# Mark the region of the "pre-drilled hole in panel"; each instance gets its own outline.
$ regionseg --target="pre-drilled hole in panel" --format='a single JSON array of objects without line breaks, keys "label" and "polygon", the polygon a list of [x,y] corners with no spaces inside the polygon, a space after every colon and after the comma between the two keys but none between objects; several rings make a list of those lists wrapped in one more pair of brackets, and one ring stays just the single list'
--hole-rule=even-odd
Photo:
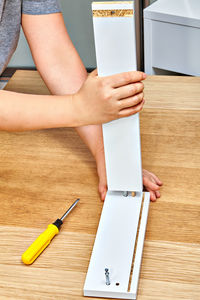
[{"label": "pre-drilled hole in panel", "polygon": [[117,286],[119,286],[121,284],[117,282],[116,285]]}]

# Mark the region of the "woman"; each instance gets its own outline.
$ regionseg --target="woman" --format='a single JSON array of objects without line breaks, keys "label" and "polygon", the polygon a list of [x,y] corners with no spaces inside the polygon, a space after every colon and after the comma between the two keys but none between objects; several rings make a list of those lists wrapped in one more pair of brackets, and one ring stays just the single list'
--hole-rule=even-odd
[{"label": "woman", "polygon": [[[132,115],[140,111],[144,105],[142,80],[147,76],[141,72],[129,72],[103,78],[99,78],[95,70],[88,76],[84,66],[68,35],[57,0],[0,0],[0,74],[2,73],[16,48],[19,36],[21,24],[37,68],[44,81],[51,92],[52,96],[28,95],[4,91],[0,91],[0,130],[15,131],[61,127],[75,127],[95,158],[99,179],[99,192],[102,200],[104,200],[107,188],[104,155],[102,132],[101,124],[119,118]],[[152,202],[160,197],[159,187],[163,184],[155,175],[143,169],[143,184],[150,193]]]}]

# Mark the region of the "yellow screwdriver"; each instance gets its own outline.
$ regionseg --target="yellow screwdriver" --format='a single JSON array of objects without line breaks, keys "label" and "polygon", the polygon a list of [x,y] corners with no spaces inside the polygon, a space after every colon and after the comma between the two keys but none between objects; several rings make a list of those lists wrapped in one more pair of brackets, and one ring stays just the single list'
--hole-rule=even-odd
[{"label": "yellow screwdriver", "polygon": [[35,260],[50,243],[54,236],[59,233],[59,230],[64,220],[71,211],[76,205],[80,199],[77,199],[65,213],[61,218],[56,220],[53,224],[48,225],[47,229],[37,238],[27,250],[23,253],[22,257],[22,261],[26,264],[32,264]]}]

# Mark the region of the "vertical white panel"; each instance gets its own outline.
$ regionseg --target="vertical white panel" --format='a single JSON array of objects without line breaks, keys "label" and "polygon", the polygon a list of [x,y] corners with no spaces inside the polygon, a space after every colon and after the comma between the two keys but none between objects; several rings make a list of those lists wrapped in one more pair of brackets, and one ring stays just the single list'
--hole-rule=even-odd
[{"label": "vertical white panel", "polygon": [[148,19],[144,19],[144,58],[145,68],[145,72],[150,75],[153,75],[154,73],[152,62],[152,21]]},{"label": "vertical white panel", "polygon": [[[107,177],[109,190],[118,191],[142,191],[142,174],[139,125],[139,113],[130,117],[116,120],[103,125],[104,146],[105,152]],[[95,42],[97,62],[98,74],[100,76],[106,76],[123,72],[136,70],[136,57],[135,34],[135,29],[134,14],[133,16],[115,17],[93,17]],[[116,4],[117,3],[110,4],[105,3],[101,4],[97,3],[93,4],[93,9],[97,10],[116,9],[133,9],[133,2]]]}]

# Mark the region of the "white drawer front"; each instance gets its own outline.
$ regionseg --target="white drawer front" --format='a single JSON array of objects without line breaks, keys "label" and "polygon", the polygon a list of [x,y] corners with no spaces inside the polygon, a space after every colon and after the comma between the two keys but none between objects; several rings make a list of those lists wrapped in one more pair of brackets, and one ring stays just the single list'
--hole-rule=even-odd
[{"label": "white drawer front", "polygon": [[191,27],[174,24],[167,23],[156,21],[152,21],[152,66],[158,68],[182,73],[196,76],[200,76],[200,29],[198,28]]}]

